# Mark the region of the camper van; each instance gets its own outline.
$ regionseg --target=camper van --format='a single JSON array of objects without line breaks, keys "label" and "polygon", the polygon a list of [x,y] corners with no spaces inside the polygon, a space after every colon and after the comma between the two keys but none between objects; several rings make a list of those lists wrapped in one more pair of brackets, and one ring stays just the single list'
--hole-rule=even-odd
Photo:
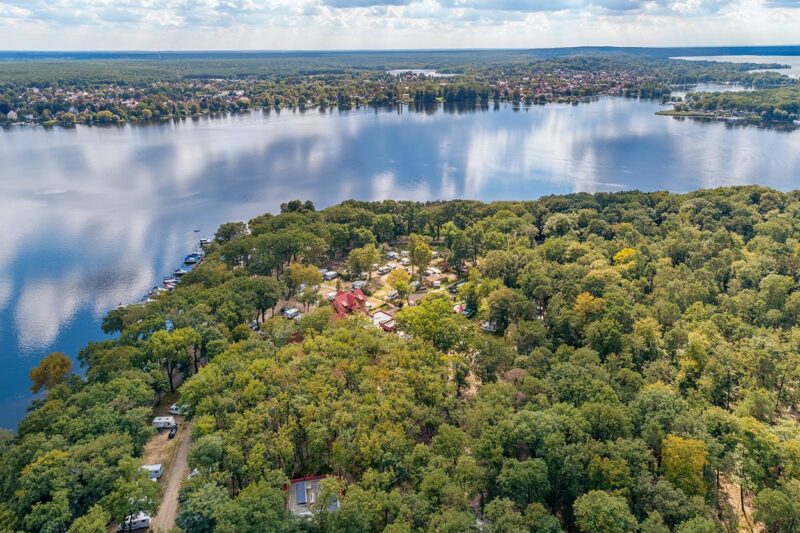
[{"label": "camper van", "polygon": [[153,425],[157,430],[161,430],[168,429],[176,425],[175,420],[173,416],[162,416],[158,417],[155,417],[153,421]]},{"label": "camper van", "polygon": [[163,469],[162,464],[145,464],[141,467],[148,472],[149,478],[153,481],[157,481],[161,477],[163,473]]},{"label": "camper van", "polygon": [[117,531],[127,531],[132,530],[145,529],[150,527],[151,518],[148,514],[141,512],[137,515],[127,517],[123,523],[118,526]]}]

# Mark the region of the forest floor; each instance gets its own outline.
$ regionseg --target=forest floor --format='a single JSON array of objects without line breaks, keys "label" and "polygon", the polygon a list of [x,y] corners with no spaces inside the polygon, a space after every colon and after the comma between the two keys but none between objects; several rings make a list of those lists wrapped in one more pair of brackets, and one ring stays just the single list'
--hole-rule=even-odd
[{"label": "forest floor", "polygon": [[722,493],[727,497],[728,502],[734,511],[738,520],[738,531],[750,533],[764,533],[765,530],[763,524],[753,521],[752,517],[754,512],[753,502],[751,497],[745,497],[744,505],[746,513],[742,513],[740,497],[740,486],[732,481],[723,479],[720,485]]}]

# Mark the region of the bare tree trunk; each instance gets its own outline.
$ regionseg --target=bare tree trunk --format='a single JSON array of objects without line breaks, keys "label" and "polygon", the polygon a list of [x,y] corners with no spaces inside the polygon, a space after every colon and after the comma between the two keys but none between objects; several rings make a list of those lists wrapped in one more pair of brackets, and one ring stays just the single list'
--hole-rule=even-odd
[{"label": "bare tree trunk", "polygon": [[744,487],[740,485],[740,504],[741,510],[744,516],[746,517],[745,500],[744,491]]}]

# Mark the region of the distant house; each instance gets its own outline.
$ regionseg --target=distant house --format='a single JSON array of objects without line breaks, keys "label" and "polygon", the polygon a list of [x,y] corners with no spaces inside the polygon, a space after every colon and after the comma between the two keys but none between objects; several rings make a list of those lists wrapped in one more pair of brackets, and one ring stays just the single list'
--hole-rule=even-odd
[{"label": "distant house", "polygon": [[343,318],[350,314],[357,312],[366,312],[367,308],[367,298],[360,289],[356,289],[350,292],[338,291],[331,302],[334,312],[334,319],[338,319]]},{"label": "distant house", "polygon": [[[292,479],[285,487],[286,493],[286,503],[288,511],[294,516],[300,518],[308,518],[312,516],[317,509],[316,504],[319,499],[322,492],[322,485],[321,481],[327,477],[323,476],[315,476]],[[338,509],[340,504],[337,497],[335,495],[327,507],[327,511],[334,511]]]},{"label": "distant house", "polygon": [[18,120],[18,116],[16,112],[12,110],[10,110],[7,114],[6,116],[9,121],[13,122]]}]

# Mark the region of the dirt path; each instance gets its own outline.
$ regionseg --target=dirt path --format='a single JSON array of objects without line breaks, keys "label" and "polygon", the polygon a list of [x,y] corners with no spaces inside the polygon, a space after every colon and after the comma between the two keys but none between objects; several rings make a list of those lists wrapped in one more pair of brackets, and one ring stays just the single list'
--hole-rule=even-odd
[{"label": "dirt path", "polygon": [[765,529],[762,523],[753,523],[752,518],[755,510],[751,496],[745,498],[745,506],[746,514],[742,513],[740,495],[740,487],[732,481],[727,479],[723,478],[721,482],[721,488],[722,492],[726,497],[738,520],[738,531],[745,533],[764,533]]},{"label": "dirt path", "polygon": [[178,511],[178,495],[182,480],[188,476],[188,453],[190,441],[190,429],[187,423],[177,416],[179,430],[174,440],[169,440],[166,431],[160,432],[146,447],[144,455],[145,463],[160,463],[164,465],[164,473],[160,481],[162,489],[162,498],[158,513],[151,522],[151,532],[167,531],[174,527]]}]

